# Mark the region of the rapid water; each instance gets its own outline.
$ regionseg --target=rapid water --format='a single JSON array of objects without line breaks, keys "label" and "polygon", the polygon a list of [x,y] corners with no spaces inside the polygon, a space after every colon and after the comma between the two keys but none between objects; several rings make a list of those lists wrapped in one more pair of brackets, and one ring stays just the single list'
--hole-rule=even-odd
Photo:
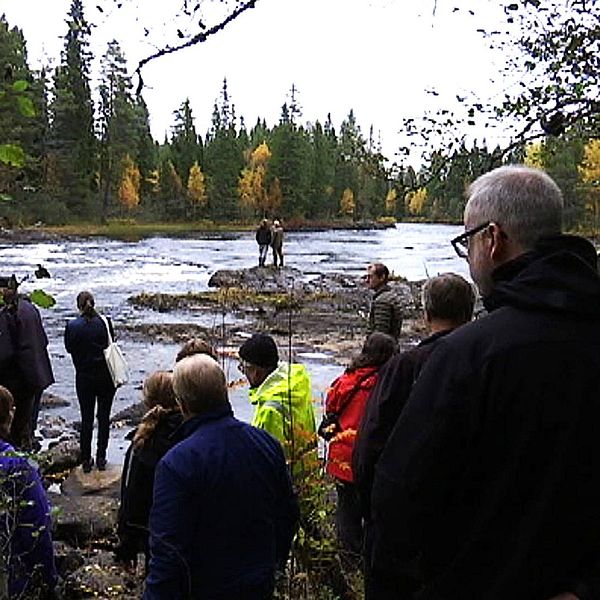
[{"label": "rapid water", "polygon": [[[95,295],[97,308],[112,317],[118,337],[119,324],[192,323],[210,327],[215,325],[214,319],[183,312],[160,313],[132,307],[127,301],[130,296],[144,292],[179,293],[205,291],[210,277],[216,270],[247,268],[257,264],[258,254],[253,232],[233,232],[229,233],[197,234],[183,238],[153,237],[131,242],[101,238],[77,238],[55,241],[11,244],[0,241],[0,275],[14,274],[20,279],[27,278],[20,288],[24,293],[39,287],[56,297],[57,305],[49,310],[40,309],[50,342],[49,350],[57,382],[48,391],[65,398],[71,403],[71,407],[47,412],[75,420],[79,416],[74,387],[74,373],[71,361],[63,346],[63,334],[66,321],[76,316],[75,299],[78,292],[87,288]],[[461,232],[462,227],[430,224],[398,224],[395,228],[369,231],[290,232],[286,234],[284,249],[286,264],[300,270],[306,279],[321,273],[340,272],[360,276],[370,262],[383,262],[396,274],[411,280],[418,280],[450,270],[468,277],[467,264],[455,255],[449,240]],[[140,387],[145,377],[154,370],[171,368],[178,345],[160,342],[140,342],[123,338],[120,343],[131,369],[131,382],[117,391],[112,414],[141,399]],[[308,367],[312,377],[314,396],[321,399],[327,386],[343,369],[324,355],[307,355],[299,357]],[[247,402],[247,387],[237,387],[231,393],[232,406],[238,418],[251,419],[252,409]],[[35,281],[33,273],[38,263],[44,265],[52,275],[51,279]],[[240,375],[233,364],[226,368],[229,379],[238,379]],[[113,454],[123,445],[112,444]],[[118,440],[121,436],[116,432],[112,432]]]}]

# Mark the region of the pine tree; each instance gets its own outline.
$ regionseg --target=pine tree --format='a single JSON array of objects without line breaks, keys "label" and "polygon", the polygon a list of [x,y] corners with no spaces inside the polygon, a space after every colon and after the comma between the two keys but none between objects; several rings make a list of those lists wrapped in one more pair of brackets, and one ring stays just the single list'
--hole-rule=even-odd
[{"label": "pine tree", "polygon": [[219,102],[215,102],[211,127],[208,135],[204,153],[205,161],[205,171],[208,178],[208,206],[210,215],[214,220],[224,221],[233,219],[238,216],[238,180],[244,164],[243,151],[240,146],[235,127],[235,110],[228,93],[226,80],[224,80]]},{"label": "pine tree", "polygon": [[[127,72],[125,59],[117,41],[113,40],[108,45],[107,50],[101,61],[100,104],[99,108],[100,158],[100,179],[103,201],[103,221],[108,216],[112,197],[116,187],[123,178],[122,165],[127,164],[136,153],[138,128],[137,127],[136,110],[131,93],[132,84]],[[139,204],[139,188],[137,192]],[[129,161],[124,161],[127,155]]]},{"label": "pine tree", "polygon": [[65,37],[65,45],[61,57],[61,64],[55,71],[53,100],[50,107],[51,117],[51,139],[50,148],[54,170],[56,187],[54,193],[65,200],[68,208],[76,215],[82,216],[91,214],[91,195],[96,190],[97,146],[94,130],[93,107],[90,88],[90,67],[91,55],[88,48],[89,44],[90,27],[84,16],[82,0],[72,0],[67,21],[68,31]]},{"label": "pine tree", "polygon": [[185,99],[180,108],[175,111],[175,123],[172,129],[171,143],[171,153],[176,170],[184,181],[188,180],[190,169],[195,162],[202,166],[202,147],[197,135],[189,99]]}]

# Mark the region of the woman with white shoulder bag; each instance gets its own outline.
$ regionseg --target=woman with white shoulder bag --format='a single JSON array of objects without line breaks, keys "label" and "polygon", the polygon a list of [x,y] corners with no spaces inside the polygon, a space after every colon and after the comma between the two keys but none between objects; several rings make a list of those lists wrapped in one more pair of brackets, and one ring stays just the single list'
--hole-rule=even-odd
[{"label": "woman with white shoulder bag", "polygon": [[[64,338],[66,351],[71,354],[76,373],[76,390],[81,412],[80,448],[83,471],[88,474],[94,465],[91,450],[95,407],[97,403],[98,434],[97,439],[96,464],[97,468],[102,471],[106,469],[106,453],[109,439],[110,417],[111,408],[117,385],[124,383],[123,377],[115,379],[111,350],[117,350],[112,325],[108,319],[97,312],[92,294],[88,291],[81,291],[77,297],[77,305],[80,315],[67,323]],[[116,360],[123,360],[122,369],[125,364],[120,353]]]}]

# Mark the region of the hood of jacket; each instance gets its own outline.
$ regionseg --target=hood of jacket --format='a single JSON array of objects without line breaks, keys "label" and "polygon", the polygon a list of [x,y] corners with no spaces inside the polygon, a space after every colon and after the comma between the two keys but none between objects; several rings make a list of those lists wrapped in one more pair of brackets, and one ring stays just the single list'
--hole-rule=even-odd
[{"label": "hood of jacket", "polygon": [[366,366],[350,371],[346,371],[343,375],[337,378],[333,385],[336,387],[336,392],[344,396],[359,388],[365,387],[369,389],[373,387],[375,378],[380,367],[372,366]]},{"label": "hood of jacket", "polygon": [[285,362],[280,362],[276,370],[269,374],[267,378],[257,387],[249,389],[249,400],[251,404],[258,405],[273,399],[285,397],[287,402],[288,394],[288,384],[291,391],[291,400],[292,404],[299,402],[303,403],[307,393],[310,395],[310,378],[304,365],[295,363],[290,364]]},{"label": "hood of jacket", "polygon": [[596,250],[590,242],[581,237],[566,235],[559,235],[541,239],[534,249],[500,266],[493,272],[494,288],[490,295],[484,299],[484,305],[489,312],[504,306],[511,306],[523,309],[547,310],[585,318],[600,318],[600,279],[597,268],[597,257]]}]

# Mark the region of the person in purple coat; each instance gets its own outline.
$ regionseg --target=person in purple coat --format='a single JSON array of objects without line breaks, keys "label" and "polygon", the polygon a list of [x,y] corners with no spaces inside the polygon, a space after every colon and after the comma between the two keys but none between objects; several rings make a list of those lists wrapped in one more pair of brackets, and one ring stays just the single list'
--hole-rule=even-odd
[{"label": "person in purple coat", "polygon": [[51,525],[49,505],[37,470],[26,457],[16,452],[14,448],[7,440],[15,412],[13,396],[7,388],[0,386],[0,547],[2,551],[0,558],[0,598],[52,598],[57,579],[51,536]]}]

